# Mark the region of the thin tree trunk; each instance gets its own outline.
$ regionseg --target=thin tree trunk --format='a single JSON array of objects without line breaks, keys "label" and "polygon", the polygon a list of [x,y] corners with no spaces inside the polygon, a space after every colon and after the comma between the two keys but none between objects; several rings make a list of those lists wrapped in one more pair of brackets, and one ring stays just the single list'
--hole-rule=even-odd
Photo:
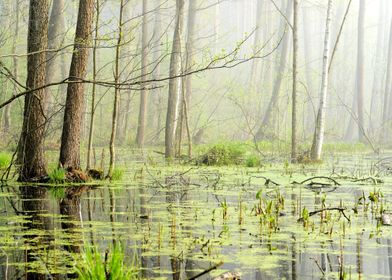
[{"label": "thin tree trunk", "polygon": [[377,29],[377,43],[376,48],[375,67],[373,79],[372,92],[370,109],[369,118],[369,125],[370,131],[374,133],[374,129],[375,127],[374,122],[379,121],[380,113],[376,108],[380,105],[380,97],[384,80],[385,66],[384,68],[385,50],[385,46],[384,44],[386,36],[385,37],[386,27],[384,23],[386,20],[386,7],[385,2],[386,1],[382,0],[379,6],[379,17]]},{"label": "thin tree trunk", "polygon": [[[12,37],[12,42],[11,53],[16,53],[16,47],[19,35],[19,3],[15,2],[14,5],[15,18],[14,29],[14,33]],[[5,107],[4,112],[4,133],[8,133],[11,127],[11,120],[12,102]],[[12,72],[15,79],[18,79],[18,59],[15,55],[13,58],[13,63]]]},{"label": "thin tree trunk", "polygon": [[320,102],[316,122],[315,132],[312,146],[311,151],[311,158],[314,160],[320,160],[321,158],[322,149],[324,137],[325,123],[326,107],[328,88],[328,80],[329,76],[328,74],[328,70],[330,55],[330,34],[331,22],[332,4],[332,0],[328,0],[328,5],[326,23],[325,33],[324,48],[323,59],[322,82],[321,87]]},{"label": "thin tree trunk", "polygon": [[119,25],[118,34],[118,38],[116,48],[115,68],[114,81],[116,85],[115,89],[114,98],[113,110],[112,121],[112,129],[110,141],[110,154],[109,169],[107,177],[111,178],[113,173],[115,162],[115,140],[116,132],[118,117],[118,103],[120,90],[118,85],[120,76],[119,65],[120,61],[120,53],[123,35],[122,32],[123,24],[123,20],[124,0],[121,0],[120,5]]},{"label": "thin tree trunk", "polygon": [[360,0],[360,5],[358,21],[358,36],[357,67],[357,103],[358,109],[357,107],[358,115],[358,136],[360,142],[365,142],[364,129],[365,129],[364,118],[364,93],[365,87],[364,82],[365,84],[364,59],[364,36],[365,30],[364,26],[365,14],[365,0]]},{"label": "thin tree trunk", "polygon": [[[142,47],[141,70],[141,79],[142,81],[146,80],[148,72],[147,65],[148,67],[148,52],[149,54],[148,41],[149,34],[148,25],[148,15],[147,0],[143,0],[143,12],[142,35]],[[142,148],[144,144],[145,132],[146,121],[148,98],[148,92],[146,89],[142,89],[140,96],[140,103],[138,123],[137,134],[137,145]]]},{"label": "thin tree trunk", "polygon": [[[254,40],[254,55],[256,55],[256,51],[260,48],[260,46],[262,35],[262,24],[263,16],[262,18],[263,1],[257,1],[256,18],[256,28]],[[252,65],[250,77],[250,93],[257,92],[260,86],[259,83],[260,64],[260,60],[259,59],[255,59],[252,61]]]},{"label": "thin tree trunk", "polygon": [[382,143],[386,141],[388,133],[387,132],[387,124],[389,112],[388,111],[388,107],[391,91],[392,69],[392,20],[391,20],[388,49],[387,68],[386,78],[385,83],[385,88],[383,101],[383,105],[382,124],[383,128],[381,131],[381,135],[380,139]]},{"label": "thin tree trunk", "polygon": [[[179,111],[179,89],[180,91],[179,83],[181,82],[181,78],[171,78],[169,82],[169,92],[167,112],[166,120],[165,137],[165,158],[173,158],[175,154],[175,136]],[[170,77],[174,77],[180,74],[181,66],[180,67],[181,59],[181,37],[183,25],[184,4],[184,0],[176,0],[176,20],[174,33],[173,38],[173,42],[171,58],[170,65]]]},{"label": "thin tree trunk", "polygon": [[[263,138],[266,134],[265,131],[269,126],[273,110],[278,100],[283,78],[283,75],[286,67],[289,49],[289,34],[291,33],[286,33],[282,43],[279,64],[277,75],[275,80],[271,98],[270,100],[260,127],[259,128],[256,134],[256,139],[259,140]],[[287,1],[286,13],[285,14],[287,18],[291,18],[292,10],[293,5],[291,1]],[[286,19],[282,19],[281,24],[280,30],[284,30],[284,32],[287,32],[287,24]]]},{"label": "thin tree trunk", "polygon": [[[95,99],[96,91],[96,85],[97,84],[93,83],[92,88],[92,98],[91,103],[90,120],[90,124],[88,142],[87,157],[86,166],[86,170],[90,170],[91,158],[91,154],[93,143],[95,120],[96,103]],[[93,70],[92,78],[95,80],[97,75],[97,53],[99,30],[100,3],[100,1],[96,0],[96,9],[95,24],[94,39],[92,56]]]},{"label": "thin tree trunk", "polygon": [[[24,181],[29,179],[46,175],[46,165],[44,155],[44,138],[46,119],[44,112],[46,97],[45,89],[41,89],[29,94],[25,95],[25,99],[22,134],[21,133],[19,152],[21,166],[20,175],[20,180]],[[38,52],[27,57],[27,78],[26,87],[32,89],[42,87],[45,83],[46,66],[45,68],[46,54],[43,50],[47,50],[48,38],[48,22],[49,0],[30,0],[27,46],[27,53]]]},{"label": "thin tree trunk", "polygon": [[[60,160],[60,164],[65,168],[69,168],[80,169],[80,144],[82,120],[84,107],[84,83],[69,83],[67,89],[67,96],[65,108],[64,119],[61,141]],[[87,70],[87,66],[89,51],[88,47],[91,43],[91,33],[93,21],[94,0],[80,0],[77,24],[76,28],[74,52],[73,52],[69,75],[69,81],[77,81],[85,78]]]},{"label": "thin tree trunk", "polygon": [[292,137],[291,158],[292,163],[297,161],[297,74],[298,46],[298,0],[294,0],[293,3],[294,16],[293,27],[293,76],[292,99]]},{"label": "thin tree trunk", "polygon": [[[62,29],[63,20],[60,19],[63,17],[64,7],[64,0],[53,0],[51,13],[49,21],[48,40],[48,49],[59,49],[61,42],[59,39],[60,30]],[[59,67],[58,63],[56,63],[56,59],[57,53],[53,52],[49,52],[47,55],[47,60],[46,65],[47,69],[46,76],[45,81],[46,79],[46,84],[52,83],[55,79],[57,71]],[[52,88],[48,88],[48,106],[47,111],[50,116],[54,110],[53,100],[53,93],[51,89]]]}]

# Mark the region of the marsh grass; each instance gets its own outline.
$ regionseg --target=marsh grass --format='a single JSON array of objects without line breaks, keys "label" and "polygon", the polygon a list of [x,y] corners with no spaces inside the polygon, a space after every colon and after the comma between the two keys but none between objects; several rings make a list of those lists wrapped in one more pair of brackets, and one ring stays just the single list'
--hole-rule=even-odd
[{"label": "marsh grass", "polygon": [[62,168],[55,168],[48,174],[50,183],[59,184],[64,183],[66,180],[66,170]]},{"label": "marsh grass", "polygon": [[75,271],[79,279],[84,280],[104,280],[109,279],[114,280],[118,280],[139,279],[139,267],[137,261],[133,260],[131,264],[126,263],[125,252],[121,245],[117,244],[109,250],[107,250],[103,256],[97,247],[86,246],[81,256],[81,259],[76,262]]}]

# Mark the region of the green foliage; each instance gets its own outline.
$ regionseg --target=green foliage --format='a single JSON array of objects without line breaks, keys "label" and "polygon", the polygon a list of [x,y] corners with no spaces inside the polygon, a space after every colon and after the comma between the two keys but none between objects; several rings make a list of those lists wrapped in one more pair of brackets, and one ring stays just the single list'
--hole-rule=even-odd
[{"label": "green foliage", "polygon": [[118,181],[122,180],[124,174],[124,170],[119,168],[114,168],[111,178],[112,181]]},{"label": "green foliage", "polygon": [[65,198],[66,194],[65,187],[61,186],[58,187],[56,186],[51,188],[50,187],[49,191],[52,196],[56,199],[60,199]]},{"label": "green foliage", "polygon": [[64,183],[66,179],[66,170],[62,168],[57,168],[53,170],[48,174],[49,178],[49,181],[52,183],[56,183],[56,184],[60,183]]},{"label": "green foliage", "polygon": [[242,143],[232,142],[227,143],[220,143],[215,145],[210,148],[197,160],[197,164],[201,165],[218,166],[237,164],[241,164],[243,160],[246,149],[245,145]]},{"label": "green foliage", "polygon": [[12,157],[11,156],[10,154],[6,153],[0,153],[0,169],[3,169],[8,167],[11,162]]},{"label": "green foliage", "polygon": [[251,155],[246,158],[245,163],[247,167],[256,167],[260,166],[261,162],[259,157],[255,155]]},{"label": "green foliage", "polygon": [[135,261],[131,265],[125,264],[125,254],[121,245],[117,245],[112,248],[111,252],[106,251],[105,256],[101,255],[96,247],[87,247],[82,254],[81,259],[76,263],[75,270],[80,280],[104,280],[108,279],[115,280],[119,280],[138,279],[138,273],[139,269]]}]

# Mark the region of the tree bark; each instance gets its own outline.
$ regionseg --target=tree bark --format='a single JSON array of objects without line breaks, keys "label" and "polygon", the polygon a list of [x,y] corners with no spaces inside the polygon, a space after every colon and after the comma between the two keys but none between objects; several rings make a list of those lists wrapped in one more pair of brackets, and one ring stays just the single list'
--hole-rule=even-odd
[{"label": "tree bark", "polygon": [[[143,11],[142,34],[142,47],[141,70],[141,81],[146,80],[148,72],[148,55],[149,51],[148,44],[149,33],[148,26],[148,17],[147,0],[143,0]],[[144,144],[145,132],[148,98],[148,92],[146,89],[142,89],[140,96],[140,103],[138,123],[137,134],[137,145],[141,148]]]},{"label": "tree bark", "polygon": [[[165,158],[173,158],[175,154],[175,136],[179,112],[179,94],[181,78],[172,78],[169,82],[169,92],[167,112],[166,120],[165,137]],[[174,77],[180,74],[181,68],[181,37],[183,25],[184,4],[184,0],[176,0],[176,20],[173,38],[173,42],[172,49],[170,65],[170,77]]]},{"label": "tree bark", "polygon": [[[260,46],[262,35],[262,22],[263,18],[262,15],[263,5],[263,1],[257,1],[256,18],[256,28],[254,40],[254,55],[256,55],[256,52]],[[252,65],[250,77],[250,83],[249,87],[250,89],[250,93],[257,92],[258,92],[259,86],[260,61],[259,59],[255,59],[252,61]]]},{"label": "tree bark", "polygon": [[[25,99],[22,131],[20,140],[19,153],[19,162],[21,163],[20,180],[25,181],[29,179],[46,175],[46,165],[44,155],[44,138],[46,119],[44,112],[46,97],[45,90],[41,89],[29,94],[25,95]],[[31,89],[40,87],[45,84],[46,64],[46,54],[43,50],[47,50],[48,38],[48,20],[49,0],[30,0],[27,46],[27,53],[38,52],[27,57],[27,77],[26,86]]]},{"label": "tree bark", "polygon": [[[84,83],[69,83],[67,89],[67,96],[65,108],[64,119],[61,141],[60,160],[60,164],[65,168],[71,168],[80,169],[80,144],[82,120],[82,116],[84,108]],[[76,28],[74,52],[73,52],[69,75],[69,81],[77,81],[85,78],[87,70],[87,66],[89,51],[89,47],[91,43],[91,34],[93,19],[94,0],[80,0],[77,24]]]},{"label": "tree bark", "polygon": [[322,79],[320,99],[319,109],[318,111],[314,136],[313,142],[311,150],[311,156],[312,160],[320,160],[321,158],[322,148],[324,137],[325,123],[326,107],[328,88],[328,80],[329,76],[328,69],[330,57],[330,34],[331,22],[332,4],[332,0],[328,0],[328,5],[326,23],[324,45],[323,62]]}]

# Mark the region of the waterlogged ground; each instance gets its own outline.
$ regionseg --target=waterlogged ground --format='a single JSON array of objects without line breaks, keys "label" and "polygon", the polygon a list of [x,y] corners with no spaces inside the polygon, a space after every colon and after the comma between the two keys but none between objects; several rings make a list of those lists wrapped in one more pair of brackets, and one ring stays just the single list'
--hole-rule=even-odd
[{"label": "waterlogged ground", "polygon": [[[67,189],[16,185],[3,186],[3,191],[0,195],[0,255],[2,279],[25,279],[26,274],[37,277],[34,273],[51,275],[46,279],[71,277],[78,252],[82,251],[85,244],[97,246],[104,252],[114,241],[123,243],[129,264],[141,265],[141,278],[187,279],[213,267],[218,267],[199,279],[212,279],[226,272],[239,273],[243,279],[390,279],[392,272],[392,228],[381,223],[380,216],[384,213],[384,223],[392,212],[392,177],[388,176],[392,159],[380,161],[383,157],[368,155],[331,157],[323,166],[307,166],[276,163],[259,168],[231,167],[200,167],[154,164],[145,165],[128,155],[123,157],[123,166],[126,171],[123,181],[91,188],[76,186]],[[318,178],[299,184],[306,179],[320,175],[331,177],[336,181]]]}]

